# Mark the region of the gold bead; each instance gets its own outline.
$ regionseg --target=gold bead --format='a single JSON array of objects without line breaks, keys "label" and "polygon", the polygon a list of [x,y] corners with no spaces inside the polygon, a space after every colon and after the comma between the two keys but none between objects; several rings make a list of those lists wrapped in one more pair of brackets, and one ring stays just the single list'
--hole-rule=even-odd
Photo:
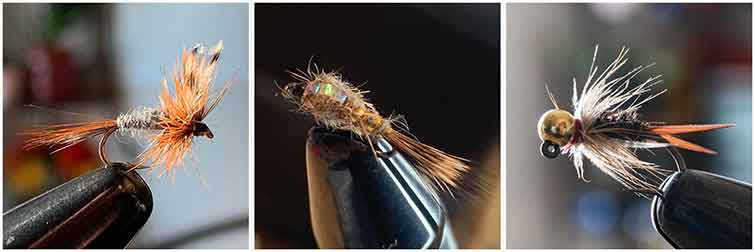
[{"label": "gold bead", "polygon": [[560,146],[563,146],[569,143],[575,132],[574,121],[574,117],[568,111],[553,109],[545,112],[541,117],[538,123],[538,133],[541,140],[544,141],[548,140]]}]

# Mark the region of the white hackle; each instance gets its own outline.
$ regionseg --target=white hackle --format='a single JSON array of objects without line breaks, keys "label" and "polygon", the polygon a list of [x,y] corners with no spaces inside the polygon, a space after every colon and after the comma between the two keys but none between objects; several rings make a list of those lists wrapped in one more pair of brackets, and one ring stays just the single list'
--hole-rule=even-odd
[{"label": "white hackle", "polygon": [[628,131],[622,128],[612,128],[605,125],[596,125],[597,119],[609,112],[616,116],[625,115],[635,115],[642,105],[666,91],[666,89],[642,98],[644,94],[651,92],[651,87],[661,82],[660,75],[649,78],[637,86],[632,85],[632,79],[644,70],[653,65],[636,67],[627,73],[618,77],[613,76],[629,60],[625,58],[629,50],[623,47],[617,57],[601,74],[596,76],[599,67],[595,63],[598,49],[596,45],[592,62],[587,79],[580,95],[577,91],[576,79],[572,80],[574,84],[572,102],[575,109],[574,114],[575,118],[580,120],[582,126],[579,133],[582,137],[582,141],[567,149],[573,160],[579,178],[588,181],[584,178],[583,161],[584,156],[603,172],[614,179],[627,188],[633,190],[655,190],[657,185],[652,183],[669,173],[653,163],[640,160],[632,149],[637,148],[642,149],[668,147],[665,143],[635,142],[608,136],[619,134],[629,136],[642,133]]}]

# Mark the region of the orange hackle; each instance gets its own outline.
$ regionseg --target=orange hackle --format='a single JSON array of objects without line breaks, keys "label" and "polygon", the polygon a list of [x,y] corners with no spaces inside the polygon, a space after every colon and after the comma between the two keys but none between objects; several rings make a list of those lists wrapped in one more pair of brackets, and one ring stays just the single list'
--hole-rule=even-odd
[{"label": "orange hackle", "polygon": [[734,127],[736,124],[707,124],[699,125],[694,124],[690,125],[664,125],[651,127],[651,132],[657,134],[673,146],[680,148],[703,153],[715,155],[717,152],[704,147],[681,139],[673,136],[675,134],[679,134],[697,132],[702,132],[725,128]]},{"label": "orange hackle", "polygon": [[185,156],[190,153],[195,133],[195,123],[200,122],[209,114],[222,99],[229,87],[229,81],[220,92],[210,101],[210,92],[215,75],[215,69],[219,54],[222,49],[222,41],[208,54],[204,54],[197,48],[190,50],[184,50],[181,57],[181,62],[172,73],[172,86],[175,92],[172,97],[167,79],[162,81],[163,90],[159,98],[162,112],[158,123],[162,131],[152,138],[151,145],[139,156],[136,167],[150,160],[153,165],[163,166],[163,170],[160,174],[161,177],[165,172],[173,172],[176,167],[180,166]]}]

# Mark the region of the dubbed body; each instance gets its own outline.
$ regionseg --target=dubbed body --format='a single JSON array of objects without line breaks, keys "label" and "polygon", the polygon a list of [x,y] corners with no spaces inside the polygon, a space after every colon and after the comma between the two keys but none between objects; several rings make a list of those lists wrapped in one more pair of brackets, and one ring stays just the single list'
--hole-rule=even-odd
[{"label": "dubbed body", "polygon": [[326,74],[324,75],[315,75],[313,80],[306,80],[303,94],[301,98],[301,106],[308,111],[318,122],[322,122],[329,127],[351,131],[356,133],[363,137],[382,134],[386,130],[391,129],[390,122],[384,119],[377,111],[372,104],[365,101],[365,99],[359,91],[341,81],[339,76],[332,74]]},{"label": "dubbed body", "polygon": [[366,139],[372,149],[373,153],[378,154],[374,147],[373,142],[382,137],[409,156],[419,168],[420,172],[430,181],[433,187],[453,194],[452,189],[461,187],[461,178],[471,169],[466,160],[446,153],[431,146],[421,143],[413,137],[407,136],[408,130],[402,116],[390,116],[386,118],[380,115],[373,105],[363,95],[368,91],[361,91],[344,80],[336,72],[313,71],[307,68],[307,71],[289,72],[297,82],[291,83],[281,89],[281,94],[284,98],[298,107],[298,111],[312,116],[316,122],[330,128],[350,131],[362,139]]}]

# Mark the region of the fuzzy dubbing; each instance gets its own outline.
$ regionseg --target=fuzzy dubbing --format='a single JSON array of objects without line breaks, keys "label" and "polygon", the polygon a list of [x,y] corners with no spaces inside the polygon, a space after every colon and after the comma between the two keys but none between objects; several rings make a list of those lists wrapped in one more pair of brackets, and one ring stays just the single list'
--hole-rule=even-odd
[{"label": "fuzzy dubbing", "polygon": [[121,114],[117,117],[116,122],[117,126],[120,131],[124,131],[133,129],[146,130],[153,130],[160,129],[159,124],[160,119],[162,116],[162,111],[152,108],[142,108],[138,109],[132,110],[127,113]]}]

